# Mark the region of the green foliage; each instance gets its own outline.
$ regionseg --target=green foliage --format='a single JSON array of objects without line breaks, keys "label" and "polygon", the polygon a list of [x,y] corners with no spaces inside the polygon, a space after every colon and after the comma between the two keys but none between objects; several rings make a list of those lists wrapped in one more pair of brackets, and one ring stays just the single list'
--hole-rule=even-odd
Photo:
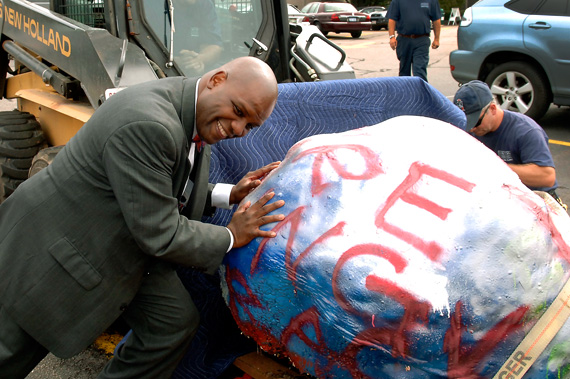
[{"label": "green foliage", "polygon": [[452,8],[460,8],[460,9],[462,15],[465,9],[466,1],[464,0],[439,0],[440,6],[440,7],[444,9],[446,19],[448,18]]},{"label": "green foliage", "polygon": [[375,5],[383,6],[387,8],[388,8],[389,4],[390,4],[390,0],[351,0],[350,3],[351,3],[358,9],[359,9],[366,6],[377,6]]},{"label": "green foliage", "polygon": [[[452,8],[460,8],[462,14],[465,9],[466,4],[466,0],[439,0],[440,7],[444,9],[446,20],[449,15]],[[368,6],[379,5],[388,8],[391,1],[389,0],[349,0],[355,7],[359,9],[363,7]]]},{"label": "green foliage", "polygon": [[558,378],[567,378],[570,373],[570,364],[568,364],[568,354],[570,351],[570,342],[564,342],[555,346],[554,346],[549,356],[547,365],[549,369],[553,368],[557,368],[558,374]]}]

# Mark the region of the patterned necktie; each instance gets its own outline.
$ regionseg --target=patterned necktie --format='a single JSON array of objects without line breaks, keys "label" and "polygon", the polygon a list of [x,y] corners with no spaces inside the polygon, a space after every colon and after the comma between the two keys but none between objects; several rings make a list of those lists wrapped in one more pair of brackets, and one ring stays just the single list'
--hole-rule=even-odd
[{"label": "patterned necktie", "polygon": [[[182,212],[186,205],[186,203],[189,199],[193,185],[192,181],[189,179],[184,189],[183,193],[179,202],[179,211]],[[205,144],[201,139],[197,133],[191,141],[196,145],[195,157],[197,157],[196,153],[200,152]],[[193,170],[195,166],[196,161],[193,161],[193,166],[191,170]],[[192,186],[188,185],[192,184]]]},{"label": "patterned necktie", "polygon": [[196,144],[196,148],[199,153],[204,146],[206,142],[202,141],[198,134],[196,134],[192,141]]}]

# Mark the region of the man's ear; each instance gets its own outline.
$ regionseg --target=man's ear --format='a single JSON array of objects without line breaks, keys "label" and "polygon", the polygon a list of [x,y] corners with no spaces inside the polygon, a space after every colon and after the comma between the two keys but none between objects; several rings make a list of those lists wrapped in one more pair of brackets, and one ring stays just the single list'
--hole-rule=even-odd
[{"label": "man's ear", "polygon": [[207,87],[210,89],[223,83],[227,80],[228,75],[226,71],[222,70],[220,70],[211,76],[209,80],[208,79]]}]

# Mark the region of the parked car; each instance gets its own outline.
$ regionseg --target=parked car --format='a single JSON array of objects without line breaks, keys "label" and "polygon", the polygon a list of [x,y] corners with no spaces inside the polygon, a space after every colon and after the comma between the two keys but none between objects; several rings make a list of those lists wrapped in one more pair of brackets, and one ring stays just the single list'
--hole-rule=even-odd
[{"label": "parked car", "polygon": [[496,99],[503,109],[518,111],[536,119],[544,115],[551,103],[558,105],[570,105],[570,8],[567,8],[566,1],[546,0],[541,2],[531,1],[481,0],[465,11],[457,35],[458,49],[450,53],[451,74],[460,84],[475,79],[483,80],[489,85]]},{"label": "parked car", "polygon": [[300,24],[305,21],[304,20],[306,17],[306,15],[300,11],[297,7],[291,4],[287,4],[288,14],[288,19],[290,24]]},{"label": "parked car", "polygon": [[368,7],[365,7],[359,10],[360,12],[365,13],[370,15],[370,19],[372,24],[372,30],[380,30],[383,28],[387,30],[388,28],[388,20],[386,17],[387,9],[381,6],[372,6]]},{"label": "parked car", "polygon": [[359,12],[352,4],[339,2],[312,2],[305,5],[300,11],[306,14],[310,24],[317,26],[322,33],[326,35],[330,32],[340,33],[341,32],[349,32],[353,38],[359,38],[364,30],[371,30],[370,15]]}]

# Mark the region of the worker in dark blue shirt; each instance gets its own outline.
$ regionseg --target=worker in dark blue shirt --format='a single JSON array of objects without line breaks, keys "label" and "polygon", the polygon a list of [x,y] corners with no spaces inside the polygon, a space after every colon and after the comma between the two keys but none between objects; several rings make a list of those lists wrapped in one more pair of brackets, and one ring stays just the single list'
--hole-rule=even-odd
[{"label": "worker in dark blue shirt", "polygon": [[418,76],[427,82],[427,68],[429,60],[430,32],[430,20],[433,25],[434,37],[431,47],[436,50],[439,46],[439,42],[441,26],[441,11],[438,0],[393,0],[390,5],[387,14],[389,35],[391,48],[396,51],[397,57],[400,63],[399,70],[399,76],[411,76],[412,72],[414,76]]},{"label": "worker in dark blue shirt", "polygon": [[487,84],[478,80],[474,80],[461,86],[454,97],[454,103],[466,113],[467,121],[465,130],[471,134],[486,146],[495,152],[519,177],[522,183],[532,190],[537,190],[547,192],[563,206],[568,209],[556,193],[557,184],[555,166],[548,144],[548,137],[542,128],[531,118],[523,114],[502,109],[496,102]]}]

